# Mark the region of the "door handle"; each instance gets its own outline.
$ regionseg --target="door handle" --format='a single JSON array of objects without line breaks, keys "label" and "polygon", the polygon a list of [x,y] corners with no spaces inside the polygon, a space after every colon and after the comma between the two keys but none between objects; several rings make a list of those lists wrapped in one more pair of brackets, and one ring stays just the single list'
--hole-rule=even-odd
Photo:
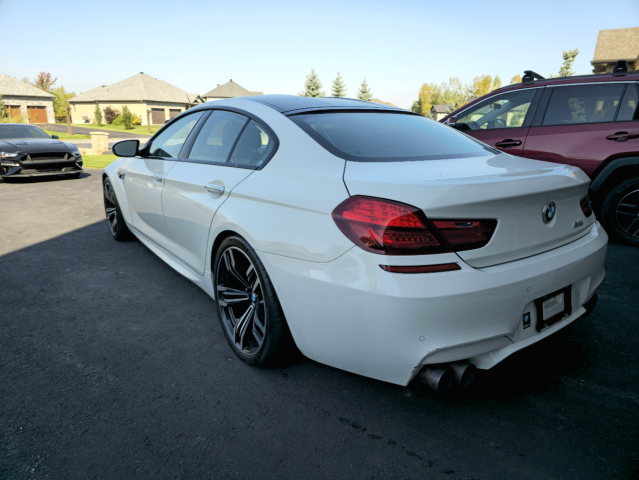
[{"label": "door handle", "polygon": [[621,142],[627,141],[629,139],[639,138],[639,134],[631,134],[627,132],[623,132],[618,132],[613,135],[606,136],[606,139]]},{"label": "door handle", "polygon": [[205,187],[209,192],[213,193],[217,193],[221,194],[224,193],[224,186],[215,184],[209,184],[205,185]]},{"label": "door handle", "polygon": [[502,148],[510,148],[516,146],[518,146],[522,144],[522,142],[518,140],[506,139],[496,143],[495,146]]},{"label": "door handle", "polygon": [[158,183],[161,183],[163,178],[163,176],[162,175],[158,173],[154,173],[152,176],[153,180]]}]

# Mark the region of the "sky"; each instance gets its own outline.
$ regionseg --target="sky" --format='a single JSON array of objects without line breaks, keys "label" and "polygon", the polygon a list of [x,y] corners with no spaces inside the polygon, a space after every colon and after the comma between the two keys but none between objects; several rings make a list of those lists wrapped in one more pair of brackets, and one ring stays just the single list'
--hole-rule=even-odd
[{"label": "sky", "polygon": [[68,90],[78,94],[99,86],[116,83],[142,71],[191,93],[203,94],[231,79],[249,90],[281,94],[298,94],[312,68],[319,76],[328,95],[333,80],[340,71],[351,97],[355,97],[362,80],[366,79],[375,97],[409,109],[422,83],[439,83],[458,76],[465,83],[482,74],[499,75],[505,84],[515,75],[531,69],[544,76],[559,72],[563,50],[580,49],[573,67],[577,74],[589,74],[599,29],[639,27],[639,0],[521,1],[403,1],[348,0],[315,2],[305,1],[127,0],[82,1],[0,0],[0,17],[3,25],[23,25],[0,37],[0,74],[32,79],[41,71],[50,72]]}]

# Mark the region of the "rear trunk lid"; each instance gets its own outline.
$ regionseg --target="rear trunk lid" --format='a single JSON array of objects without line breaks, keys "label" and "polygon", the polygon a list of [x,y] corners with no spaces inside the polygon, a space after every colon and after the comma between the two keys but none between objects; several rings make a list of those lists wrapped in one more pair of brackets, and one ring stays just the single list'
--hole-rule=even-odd
[{"label": "rear trunk lid", "polygon": [[[351,195],[363,195],[400,201],[422,209],[428,218],[470,220],[497,219],[497,227],[489,243],[482,248],[458,252],[459,257],[471,266],[480,268],[520,259],[559,247],[585,235],[595,221],[593,214],[587,219],[581,210],[580,201],[588,192],[589,178],[578,168],[569,166],[531,160],[506,154],[491,155],[484,157],[403,162],[347,162],[344,174],[344,181]],[[555,203],[555,217],[546,224],[542,218],[543,209],[551,201]]]}]

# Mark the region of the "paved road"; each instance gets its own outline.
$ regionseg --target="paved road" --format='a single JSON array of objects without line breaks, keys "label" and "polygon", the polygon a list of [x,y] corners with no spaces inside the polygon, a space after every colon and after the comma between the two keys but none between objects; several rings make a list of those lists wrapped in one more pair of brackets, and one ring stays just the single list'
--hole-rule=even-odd
[{"label": "paved road", "polygon": [[343,479],[577,479],[636,478],[639,474],[639,361],[637,348],[639,325],[639,250],[612,244],[607,263],[607,277],[600,291],[600,303],[595,313],[484,373],[468,391],[445,398],[418,384],[404,388],[345,373],[295,355],[280,368],[259,369],[246,366],[231,353],[217,319],[213,301],[138,242],[117,243],[110,238],[103,216],[99,170],[89,170],[78,180],[40,180],[0,185],[0,479],[207,479],[216,478],[291,479],[310,478]]},{"label": "paved road", "polygon": [[[138,133],[131,133],[95,128],[89,128],[73,125],[72,126],[72,130],[74,134],[90,135],[90,132],[97,131],[105,132],[109,133],[111,137],[123,139],[134,138],[139,138],[143,137],[150,138],[150,135]],[[66,124],[50,124],[46,126],[41,126],[41,128],[51,131],[67,133],[68,129]]]}]

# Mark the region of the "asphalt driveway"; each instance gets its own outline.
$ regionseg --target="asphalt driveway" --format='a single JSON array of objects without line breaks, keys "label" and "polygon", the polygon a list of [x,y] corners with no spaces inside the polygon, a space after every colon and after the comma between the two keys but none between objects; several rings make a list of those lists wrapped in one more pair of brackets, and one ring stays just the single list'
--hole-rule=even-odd
[{"label": "asphalt driveway", "polygon": [[475,384],[463,392],[445,398],[418,384],[400,387],[353,375],[313,362],[296,353],[280,368],[249,368],[232,354],[218,321],[213,300],[174,271],[136,240],[120,244],[110,238],[103,211],[99,170],[88,170],[79,180],[38,180],[8,184],[0,181],[0,479],[194,479],[198,478],[455,479],[576,479],[637,478],[639,474],[639,249],[610,245],[606,275],[596,312],[480,375]]}]

